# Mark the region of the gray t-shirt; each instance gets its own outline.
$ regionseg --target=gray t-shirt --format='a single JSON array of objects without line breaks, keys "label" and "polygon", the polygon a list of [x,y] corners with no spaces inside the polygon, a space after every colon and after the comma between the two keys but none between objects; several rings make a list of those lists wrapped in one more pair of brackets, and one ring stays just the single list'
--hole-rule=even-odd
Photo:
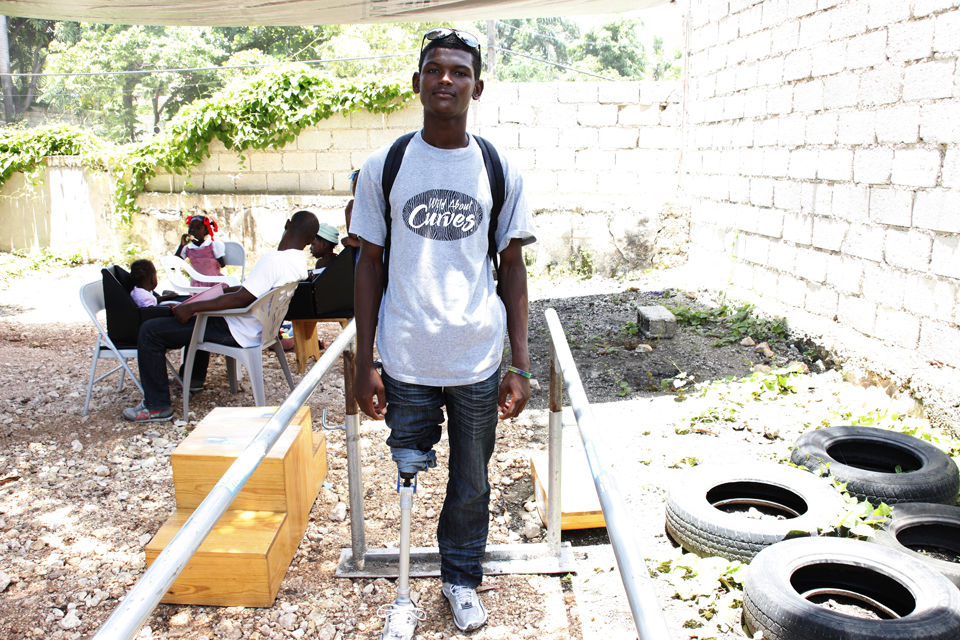
[{"label": "gray t-shirt", "polygon": [[[411,139],[391,192],[391,241],[388,284],[379,313],[377,345],[385,372],[398,381],[429,386],[461,386],[481,381],[492,375],[500,365],[506,329],[506,311],[497,293],[487,250],[489,220],[493,200],[479,144],[471,137],[467,148],[448,150],[429,146],[419,132]],[[378,150],[363,165],[357,187],[350,231],[373,244],[384,246],[386,234],[381,178],[389,145]],[[526,245],[535,241],[535,228],[524,197],[522,180],[517,170],[500,154],[505,176],[505,201],[497,222],[496,240],[498,253],[515,237]]]}]

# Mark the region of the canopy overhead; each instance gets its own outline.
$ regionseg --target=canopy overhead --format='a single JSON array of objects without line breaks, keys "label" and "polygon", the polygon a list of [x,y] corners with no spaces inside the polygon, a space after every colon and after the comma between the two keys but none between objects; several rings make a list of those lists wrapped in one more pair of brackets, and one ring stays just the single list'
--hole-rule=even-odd
[{"label": "canopy overhead", "polygon": [[202,26],[288,26],[292,25],[440,21],[541,17],[613,13],[643,9],[662,4],[669,0],[83,0],[0,0],[0,14],[9,16],[100,23]]}]

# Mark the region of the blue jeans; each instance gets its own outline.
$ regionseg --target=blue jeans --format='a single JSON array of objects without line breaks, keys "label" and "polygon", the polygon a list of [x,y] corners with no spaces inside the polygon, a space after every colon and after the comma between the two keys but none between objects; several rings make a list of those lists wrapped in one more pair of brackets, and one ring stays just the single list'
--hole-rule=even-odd
[{"label": "blue jeans", "polygon": [[[138,340],[138,364],[141,382],[144,390],[144,403],[147,408],[154,411],[165,409],[171,406],[165,358],[167,350],[184,348],[189,344],[197,318],[191,318],[187,323],[180,323],[175,317],[163,317],[149,320],[141,325]],[[208,319],[203,340],[231,346],[240,346],[233,337],[225,320],[221,317],[213,317]],[[190,386],[201,386],[205,380],[209,359],[209,352],[198,350],[195,357]]]},{"label": "blue jeans", "polygon": [[404,383],[391,378],[384,372],[383,378],[387,403],[386,422],[391,431],[387,441],[400,465],[415,463],[417,458],[428,467],[433,447],[441,438],[441,424],[444,418],[442,407],[446,407],[449,444],[449,473],[444,504],[439,518],[437,536],[441,560],[441,577],[444,582],[474,588],[480,585],[483,575],[481,562],[484,557],[489,526],[489,501],[488,464],[493,452],[496,436],[499,377],[498,372],[482,382],[461,386],[435,387]]}]

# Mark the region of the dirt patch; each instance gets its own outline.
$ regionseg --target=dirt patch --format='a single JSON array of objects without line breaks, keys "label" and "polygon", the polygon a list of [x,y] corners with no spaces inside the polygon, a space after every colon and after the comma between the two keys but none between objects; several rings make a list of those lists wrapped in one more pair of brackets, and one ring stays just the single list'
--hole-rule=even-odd
[{"label": "dirt patch", "polygon": [[[95,268],[34,275],[11,283],[0,295],[0,626],[10,639],[76,640],[92,636],[144,571],[143,549],[175,506],[169,456],[195,423],[215,407],[252,405],[251,393],[229,394],[222,359],[213,358],[205,389],[191,400],[191,422],[135,425],[121,421],[120,409],[139,403],[140,395],[129,381],[119,393],[116,374],[94,385],[89,416],[81,416],[95,334],[78,305],[78,285],[100,276]],[[785,460],[790,442],[802,431],[821,424],[839,424],[860,412],[894,413],[885,393],[844,384],[836,373],[796,376],[792,393],[758,391],[737,408],[702,395],[693,384],[750,373],[757,364],[779,365],[804,356],[790,340],[771,341],[772,357],[734,343],[714,348],[721,326],[682,327],[674,340],[645,341],[623,330],[636,319],[636,305],[665,303],[697,310],[707,309],[683,292],[643,291],[610,282],[588,285],[590,294],[565,298],[555,294],[531,303],[532,372],[543,385],[522,417],[500,424],[492,471],[491,544],[543,540],[544,532],[530,503],[529,455],[546,450],[546,390],[549,362],[543,308],[557,308],[591,401],[599,403],[595,409],[609,444],[604,450],[622,487],[638,543],[654,569],[679,553],[664,532],[663,499],[672,482],[681,481],[683,470],[701,462],[751,458]],[[334,574],[341,548],[350,547],[349,522],[336,519],[336,504],[347,499],[346,457],[342,432],[328,435],[328,481],[314,505],[306,533],[274,605],[268,609],[160,606],[148,620],[143,638],[317,638],[326,640],[376,637],[382,624],[376,610],[396,597],[392,581],[337,579]],[[614,563],[595,547],[585,546],[575,576],[504,576],[485,579],[483,598],[491,613],[489,624],[470,638],[635,638]],[[395,492],[395,475],[382,424],[366,421],[361,426],[367,544],[371,548],[397,545],[399,508]],[[717,619],[739,615],[735,607],[706,621],[703,597],[682,599],[666,573],[656,574],[657,593],[674,637],[740,638],[737,627],[718,628]],[[436,546],[435,525],[444,494],[447,448],[445,439],[438,445],[439,470],[421,475],[414,510],[413,545]],[[438,579],[413,580],[417,598],[427,613],[418,634],[429,640],[459,636],[440,594]],[[310,400],[315,431],[325,406],[330,424],[343,422],[342,374],[338,364]],[[267,404],[280,404],[288,390],[274,356],[265,356]],[[563,533],[575,545],[602,545],[608,541],[602,529]],[[320,333],[330,345],[340,329],[322,323]],[[685,383],[665,392],[662,380],[676,380],[683,372]],[[633,389],[623,395],[622,381]]]}]

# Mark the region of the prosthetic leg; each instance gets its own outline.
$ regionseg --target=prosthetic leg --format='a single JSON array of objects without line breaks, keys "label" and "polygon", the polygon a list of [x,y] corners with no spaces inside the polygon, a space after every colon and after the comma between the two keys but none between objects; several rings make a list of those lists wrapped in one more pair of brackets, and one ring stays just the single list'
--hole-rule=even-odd
[{"label": "prosthetic leg", "polygon": [[400,471],[398,479],[398,491],[400,495],[401,521],[399,556],[399,578],[397,584],[397,596],[394,603],[381,607],[379,613],[386,620],[380,640],[412,640],[419,621],[425,619],[425,612],[416,606],[410,596],[409,574],[410,568],[410,533],[413,496],[416,491],[416,473]]}]

